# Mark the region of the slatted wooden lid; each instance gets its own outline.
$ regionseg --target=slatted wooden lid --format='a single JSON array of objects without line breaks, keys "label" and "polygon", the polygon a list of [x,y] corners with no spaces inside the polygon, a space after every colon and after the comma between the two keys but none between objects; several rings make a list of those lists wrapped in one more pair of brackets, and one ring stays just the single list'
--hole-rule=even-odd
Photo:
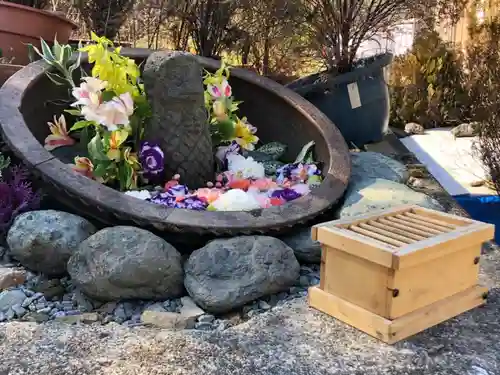
[{"label": "slatted wooden lid", "polygon": [[436,245],[450,246],[446,243],[474,234],[471,240],[455,244],[464,247],[473,242],[480,243],[493,238],[494,232],[494,226],[469,219],[447,214],[417,206],[405,206],[399,208],[364,216],[324,223],[313,227],[312,237],[323,244],[349,252],[364,258],[372,258],[373,249],[383,252],[382,256],[384,265],[391,264],[392,267],[401,263],[401,257],[407,256],[419,250],[425,250]]}]

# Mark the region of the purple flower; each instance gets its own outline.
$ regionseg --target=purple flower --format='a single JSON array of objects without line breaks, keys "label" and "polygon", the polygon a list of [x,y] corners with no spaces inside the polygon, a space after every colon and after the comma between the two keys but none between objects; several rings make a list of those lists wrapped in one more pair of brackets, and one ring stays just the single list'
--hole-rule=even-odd
[{"label": "purple flower", "polygon": [[288,188],[283,188],[285,189],[281,189],[273,191],[271,195],[271,198],[281,198],[287,201],[291,201],[300,198],[302,195],[296,191],[292,189]]},{"label": "purple flower", "polygon": [[6,175],[0,183],[0,234],[7,230],[10,225],[15,218],[22,213],[39,208],[41,197],[40,193],[34,191],[28,179],[28,174],[27,170],[21,167],[15,166],[6,171]]},{"label": "purple flower", "polygon": [[141,143],[139,155],[139,160],[142,166],[143,173],[145,178],[149,180],[153,180],[158,178],[162,174],[164,170],[164,154],[159,145],[145,141]]},{"label": "purple flower", "polygon": [[165,194],[169,195],[173,197],[179,197],[187,195],[189,191],[187,186],[179,184],[172,187],[168,188]]},{"label": "purple flower", "polygon": [[195,196],[187,197],[183,199],[179,199],[176,197],[167,193],[162,193],[148,200],[153,203],[162,205],[171,208],[185,209],[200,210],[204,210],[208,207],[208,203],[202,200]]}]

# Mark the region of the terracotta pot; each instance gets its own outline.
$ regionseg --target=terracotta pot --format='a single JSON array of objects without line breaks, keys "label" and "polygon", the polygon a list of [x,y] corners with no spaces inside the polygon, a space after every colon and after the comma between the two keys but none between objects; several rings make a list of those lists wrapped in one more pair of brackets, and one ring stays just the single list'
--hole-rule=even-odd
[{"label": "terracotta pot", "polygon": [[40,37],[50,43],[57,35],[57,40],[61,43],[67,43],[72,31],[78,26],[60,15],[53,13],[21,5],[0,1],[0,46],[3,56],[9,58],[14,58],[13,63],[16,64],[24,65],[29,63],[28,51],[27,44],[31,43],[36,46],[40,46]]},{"label": "terracotta pot", "polygon": [[22,68],[24,67],[21,65],[4,64],[0,64],[0,87],[6,82],[8,78]]}]

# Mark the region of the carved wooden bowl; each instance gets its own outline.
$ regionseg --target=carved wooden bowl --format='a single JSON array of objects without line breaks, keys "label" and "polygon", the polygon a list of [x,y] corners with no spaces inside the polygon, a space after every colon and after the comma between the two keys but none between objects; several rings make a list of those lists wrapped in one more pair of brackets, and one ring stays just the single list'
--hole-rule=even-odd
[{"label": "carved wooden bowl", "polygon": [[[45,184],[45,191],[51,196],[80,214],[93,218],[106,225],[129,224],[169,234],[181,233],[186,235],[231,236],[241,234],[277,234],[298,225],[306,223],[333,206],[343,195],[350,177],[350,158],[347,145],[336,127],[314,106],[290,90],[268,79],[242,69],[233,69],[230,80],[236,99],[244,101],[240,110],[258,129],[258,135],[263,142],[278,141],[288,145],[288,158],[293,159],[307,142],[315,140],[316,159],[324,163],[323,173],[326,177],[323,183],[310,194],[281,206],[249,212],[210,212],[168,208],[130,197],[94,181],[74,173],[69,166],[44,149],[43,140],[48,134],[47,122],[64,109],[55,100],[68,97],[67,88],[56,86],[48,80],[44,73],[45,65],[41,62],[35,62],[25,67],[10,78],[0,90],[0,123],[4,139],[18,157],[24,161]],[[122,49],[124,54],[139,61],[145,60],[152,51],[141,49]],[[208,70],[213,71],[219,67],[218,61],[199,57],[200,64]]]}]

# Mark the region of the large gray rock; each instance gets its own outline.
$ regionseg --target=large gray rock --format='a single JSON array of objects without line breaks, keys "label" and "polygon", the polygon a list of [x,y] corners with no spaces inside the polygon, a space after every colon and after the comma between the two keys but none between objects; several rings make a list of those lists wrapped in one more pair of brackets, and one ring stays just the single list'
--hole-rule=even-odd
[{"label": "large gray rock", "polygon": [[294,233],[290,234],[280,237],[281,240],[293,249],[295,255],[298,260],[305,263],[311,263],[315,264],[320,263],[321,259],[321,244],[317,241],[312,240],[311,233],[311,228],[307,227],[309,228],[299,229]]},{"label": "large gray rock", "polygon": [[181,256],[177,250],[164,240],[145,230],[133,227],[117,226],[99,231],[81,244],[78,249],[68,262],[68,271],[74,282],[85,294],[99,301],[110,301],[124,299],[165,299],[181,295],[183,290],[183,273],[181,263]]},{"label": "large gray rock", "polygon": [[367,151],[369,152],[351,152],[352,169],[350,183],[352,184],[362,182],[376,178],[380,178],[400,183],[406,182],[409,177],[409,174],[405,165],[400,162],[380,153]]},{"label": "large gray rock", "polygon": [[343,218],[361,215],[365,215],[377,211],[394,208],[402,205],[411,204],[415,204],[427,208],[439,210],[443,210],[442,206],[434,199],[422,193],[416,192],[407,186],[396,182],[383,179],[374,179],[351,185],[347,191],[345,201],[340,211],[339,216]]},{"label": "large gray rock", "polygon": [[17,218],[8,233],[7,240],[11,256],[16,259],[24,266],[32,270],[51,276],[57,276],[65,273],[68,260],[80,243],[96,232],[96,228],[87,220],[78,216],[64,212],[52,210],[42,210],[24,213]]},{"label": "large gray rock", "polygon": [[177,173],[181,175],[183,183],[193,187],[203,186],[214,178],[214,162],[212,145],[204,99],[204,91],[202,73],[202,68],[194,56],[188,53],[175,51],[155,52],[147,59],[143,75],[147,96],[152,108],[153,114],[145,129],[145,138],[157,141],[165,154],[165,170],[167,178]]},{"label": "large gray rock", "polygon": [[188,292],[195,302],[204,309],[210,312],[217,313],[226,312],[266,295],[275,293],[285,290],[296,281],[299,276],[300,266],[294,255],[293,250],[284,243],[276,238],[264,236],[242,236],[229,239],[222,239],[214,240],[192,254],[185,265],[185,275],[184,284]]}]

